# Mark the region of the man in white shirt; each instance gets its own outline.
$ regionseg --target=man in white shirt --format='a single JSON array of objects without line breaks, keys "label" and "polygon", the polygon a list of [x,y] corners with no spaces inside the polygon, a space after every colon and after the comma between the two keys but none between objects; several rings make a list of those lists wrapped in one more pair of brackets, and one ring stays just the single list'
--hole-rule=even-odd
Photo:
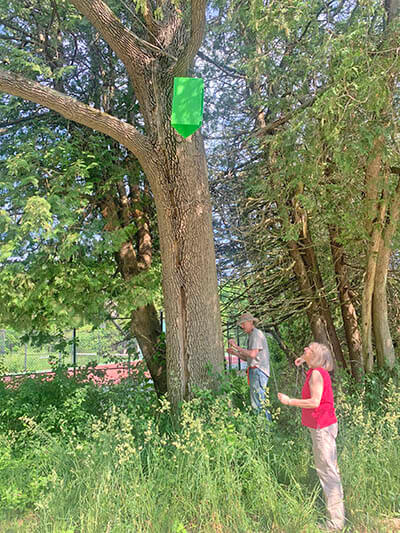
[{"label": "man in white shirt", "polygon": [[271,419],[270,414],[263,403],[266,398],[266,389],[270,373],[270,359],[268,346],[265,334],[254,326],[259,322],[251,313],[245,313],[238,319],[237,323],[248,336],[247,349],[239,347],[234,339],[229,339],[228,344],[229,344],[228,353],[234,355],[247,362],[248,367],[247,369],[248,381],[250,389],[250,397],[252,408],[258,412],[264,409],[267,419]]}]

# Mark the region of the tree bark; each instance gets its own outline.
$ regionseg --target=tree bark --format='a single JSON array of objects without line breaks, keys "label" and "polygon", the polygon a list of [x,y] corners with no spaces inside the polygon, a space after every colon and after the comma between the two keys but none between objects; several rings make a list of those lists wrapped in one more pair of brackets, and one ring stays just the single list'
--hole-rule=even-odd
[{"label": "tree bark", "polygon": [[373,330],[375,339],[377,360],[378,366],[392,369],[395,363],[395,354],[389,325],[387,299],[387,276],[391,252],[391,243],[397,228],[400,212],[400,180],[393,195],[390,210],[390,215],[384,230],[380,245],[377,260],[373,299],[372,316],[373,314]]},{"label": "tree bark", "polygon": [[399,15],[400,11],[400,0],[384,0],[385,9],[387,16],[387,22],[389,26],[393,20]]},{"label": "tree bark", "polygon": [[205,155],[202,140],[200,134],[195,134],[187,141],[178,141],[175,153],[168,153],[168,146],[165,147],[164,166],[159,164],[153,168],[153,172],[158,174],[152,178],[159,186],[153,189],[158,215],[163,272],[163,288],[166,325],[168,389],[172,398],[181,399],[190,397],[195,387],[203,387],[213,383],[217,374],[223,370],[223,348],[219,308],[214,247],[212,234],[211,204],[209,195]]},{"label": "tree bark", "polygon": [[[387,274],[389,265],[391,249],[391,242],[397,227],[399,217],[400,203],[400,182],[398,182],[396,189],[392,196],[389,216],[385,218],[385,213],[382,213],[382,220],[387,223],[383,228],[377,252],[373,292],[372,311],[372,321],[376,347],[376,352],[377,362],[380,367],[386,366],[393,369],[395,360],[395,356],[393,344],[389,326],[386,287],[387,289]],[[400,0],[385,0],[384,5],[386,13],[387,28],[385,28],[387,43],[393,42],[395,46],[398,41],[398,32],[392,30],[391,26],[394,19],[398,17],[400,12]],[[392,95],[396,82],[396,72],[389,75],[389,83]],[[379,148],[383,145],[384,139],[382,135],[378,140]],[[385,176],[388,181],[389,174],[385,169]],[[378,158],[381,154],[383,149],[378,149]]]},{"label": "tree bark", "polygon": [[381,244],[383,227],[386,214],[387,204],[387,175],[385,178],[385,183],[381,183],[382,179],[381,172],[382,146],[383,139],[378,139],[375,143],[373,156],[367,168],[366,175],[367,199],[367,207],[372,210],[367,221],[367,230],[370,230],[370,237],[367,254],[365,276],[362,296],[361,313],[361,331],[364,368],[366,372],[370,372],[373,366],[372,325],[372,306],[378,255]]},{"label": "tree bark", "polygon": [[[396,195],[393,201],[393,227],[391,220],[385,228],[386,213],[388,208],[388,181],[389,175],[385,168],[382,173],[382,160],[385,137],[381,134],[374,143],[371,159],[366,170],[366,193],[367,207],[372,207],[372,214],[366,224],[371,236],[367,258],[367,265],[362,302],[362,333],[364,366],[367,372],[373,369],[372,335],[372,329],[374,330],[378,361],[381,366],[387,361],[390,366],[394,356],[393,346],[388,323],[386,294],[387,276],[390,254],[390,243],[397,224],[397,200]],[[388,26],[386,30],[385,41],[386,45],[393,42],[392,46],[397,45],[398,39],[397,32],[392,31],[392,21],[399,16],[400,6],[400,0],[385,0],[384,4]],[[388,81],[392,96],[396,83],[397,72],[387,72]]]},{"label": "tree bark", "polygon": [[[137,233],[137,240],[136,247],[131,240],[122,243],[118,251],[115,255],[115,259],[122,277],[127,282],[139,273],[147,270],[151,265],[151,239],[148,225],[145,215],[139,207],[131,204],[138,204],[141,199],[136,196],[128,199],[123,183],[117,183],[118,195],[112,195],[111,190],[98,204],[105,222],[105,229],[110,232],[123,228],[129,227],[132,223],[136,223]],[[160,396],[167,392],[166,364],[166,356],[160,345],[161,327],[156,309],[152,302],[144,306],[136,308],[131,312],[130,330],[138,343],[152,378],[156,392]]]},{"label": "tree bark", "polygon": [[157,312],[153,303],[136,309],[131,314],[131,321],[130,326],[132,334],[138,342],[142,353],[150,373],[152,377],[156,392],[158,396],[164,395],[167,391],[167,378],[165,350],[161,342],[161,335],[162,331]]},{"label": "tree bark", "polygon": [[388,315],[387,297],[386,293],[387,283],[387,273],[389,262],[391,249],[382,239],[380,245],[377,262],[373,296],[372,314],[373,324],[373,330],[375,342],[377,364],[381,368],[385,366],[392,369],[395,362],[395,353],[389,326]]},{"label": "tree bark", "polygon": [[307,270],[311,281],[311,286],[313,287],[318,300],[319,311],[324,318],[331,348],[335,358],[342,367],[342,368],[346,368],[347,366],[336,331],[327,299],[325,295],[325,288],[320,271],[313,243],[307,231],[303,238],[305,259],[308,266]]},{"label": "tree bark", "polygon": [[341,311],[349,354],[350,365],[352,374],[355,379],[359,380],[363,372],[362,345],[356,309],[353,303],[347,272],[344,259],[344,249],[338,241],[338,231],[336,227],[330,226],[329,230],[331,249],[336,279],[337,290],[340,303]]},{"label": "tree bark", "polygon": [[294,264],[293,268],[298,281],[300,290],[307,303],[306,311],[313,337],[315,341],[324,344],[332,349],[332,347],[324,318],[322,316],[318,307],[313,289],[308,278],[307,270],[301,255],[297,241],[288,241],[288,246],[290,255],[294,261]]},{"label": "tree bark", "polygon": [[[329,346],[332,351],[335,360],[345,369],[347,365],[340,344],[332,318],[328,302],[325,296],[325,288],[319,268],[314,246],[309,231],[308,219],[306,211],[300,206],[296,196],[292,200],[294,221],[301,229],[297,249],[300,256],[296,258],[296,254],[293,254],[293,245],[291,254],[297,263],[297,269],[302,272],[298,278],[300,282],[300,287],[308,293],[312,298],[312,304],[310,308],[313,326],[318,332],[318,334],[321,338],[326,337],[326,343],[316,338],[317,342],[321,342]],[[301,183],[298,190],[299,194],[303,192],[303,185]],[[308,280],[305,284],[305,276]]]}]

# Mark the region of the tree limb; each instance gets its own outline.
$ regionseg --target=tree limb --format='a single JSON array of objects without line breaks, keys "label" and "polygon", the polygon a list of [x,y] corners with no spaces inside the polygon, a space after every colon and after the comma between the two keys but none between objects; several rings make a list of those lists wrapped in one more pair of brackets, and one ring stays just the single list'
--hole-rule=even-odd
[{"label": "tree limb", "polygon": [[204,53],[200,51],[197,52],[198,57],[199,57],[205,61],[210,63],[217,67],[220,70],[229,76],[233,77],[234,78],[244,79],[246,78],[246,74],[235,69],[231,67],[222,65],[217,62],[213,59]]},{"label": "tree limb", "polygon": [[35,102],[57,112],[62,116],[108,135],[123,145],[135,155],[140,162],[146,161],[152,148],[147,138],[131,125],[88,105],[84,104],[73,98],[14,73],[0,69],[0,91]]},{"label": "tree limb", "polygon": [[[0,128],[6,128],[25,122],[40,120],[48,117],[49,116],[49,112],[47,111],[45,112],[41,112],[35,113],[31,115],[10,121],[0,122]],[[8,130],[1,130],[0,133],[4,133]]]},{"label": "tree limb", "polygon": [[106,3],[101,0],[70,0],[77,10],[87,18],[99,32],[116,54],[124,63],[130,75],[137,73],[138,70],[151,60],[151,56],[145,53],[138,43],[143,44],[143,40],[127,29],[111,10]]},{"label": "tree limb", "polygon": [[258,129],[256,135],[258,136],[267,134],[272,133],[280,126],[290,121],[292,118],[305,109],[312,106],[315,102],[329,87],[324,87],[319,90],[318,93],[309,98],[303,103],[299,106],[285,115],[273,121]]},{"label": "tree limb", "polygon": [[191,22],[190,37],[173,70],[173,76],[181,76],[186,74],[203,41],[206,19],[205,11],[206,9],[207,0],[191,0]]}]

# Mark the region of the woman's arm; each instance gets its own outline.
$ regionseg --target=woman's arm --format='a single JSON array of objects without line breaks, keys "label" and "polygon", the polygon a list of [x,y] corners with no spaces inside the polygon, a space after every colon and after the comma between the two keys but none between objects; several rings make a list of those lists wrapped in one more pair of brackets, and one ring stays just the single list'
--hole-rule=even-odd
[{"label": "woman's arm", "polygon": [[313,409],[319,407],[321,401],[323,390],[323,379],[319,371],[313,371],[309,382],[310,388],[311,397],[308,399],[303,399],[291,398],[283,393],[278,393],[278,398],[284,405],[293,406],[304,408],[308,408]]}]

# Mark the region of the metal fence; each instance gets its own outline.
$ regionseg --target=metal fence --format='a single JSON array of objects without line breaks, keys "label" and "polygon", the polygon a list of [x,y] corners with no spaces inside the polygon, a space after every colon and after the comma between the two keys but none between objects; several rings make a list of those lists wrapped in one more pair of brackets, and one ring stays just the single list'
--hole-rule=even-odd
[{"label": "metal fence", "polygon": [[41,349],[32,346],[28,344],[21,344],[19,339],[13,333],[4,329],[0,329],[0,355],[7,374],[18,374],[40,372],[47,372],[53,370],[56,364],[61,364],[70,367],[86,366],[89,363],[97,364],[114,363],[130,366],[133,361],[141,358],[141,354],[137,343],[134,343],[130,349],[120,347],[120,351],[112,350],[109,346],[103,349],[99,346],[95,346],[93,350],[84,343],[80,348],[76,333],[76,330],[72,330],[69,342],[71,343],[69,350],[62,352],[56,351],[53,346],[49,345]]},{"label": "metal fence", "polygon": [[[142,358],[139,346],[136,342],[133,350],[112,351],[94,349],[90,350],[80,350],[76,330],[72,330],[71,341],[71,347],[68,353],[57,352],[47,345],[45,350],[34,349],[31,345],[26,344],[22,345],[13,343],[7,337],[7,330],[0,328],[0,355],[4,356],[4,364],[6,368],[7,374],[16,374],[51,371],[56,363],[74,367],[84,366],[89,363],[103,364],[112,362],[130,366],[135,360]],[[247,337],[239,327],[226,325],[224,331],[227,339],[233,337],[239,345],[246,346]],[[227,369],[245,370],[247,366],[246,362],[235,356],[225,353],[225,365]]]}]

